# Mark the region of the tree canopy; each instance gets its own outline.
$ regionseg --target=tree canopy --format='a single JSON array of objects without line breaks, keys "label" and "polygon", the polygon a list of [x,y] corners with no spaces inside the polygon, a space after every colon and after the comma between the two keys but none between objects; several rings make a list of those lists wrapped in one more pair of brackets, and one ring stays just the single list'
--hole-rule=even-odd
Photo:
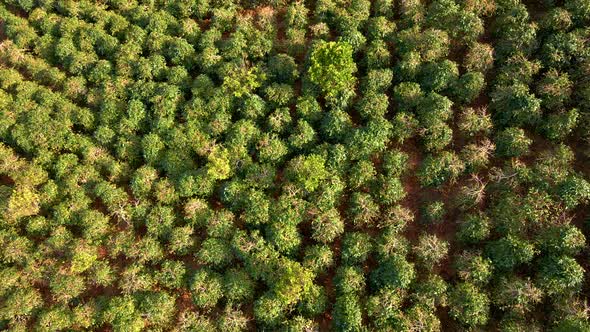
[{"label": "tree canopy", "polygon": [[586,0],[259,0],[77,0],[0,0],[0,331],[349,331],[590,331],[587,237],[590,232],[590,1]]}]

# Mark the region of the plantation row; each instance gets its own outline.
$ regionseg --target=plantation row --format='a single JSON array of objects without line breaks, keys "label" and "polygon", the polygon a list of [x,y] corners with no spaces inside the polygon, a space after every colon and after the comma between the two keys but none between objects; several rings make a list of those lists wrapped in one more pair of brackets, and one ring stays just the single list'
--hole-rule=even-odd
[{"label": "plantation row", "polygon": [[469,331],[590,331],[587,300],[590,169],[590,3],[586,0],[380,0],[250,1],[226,0],[130,1],[0,0],[0,328],[12,331]]}]

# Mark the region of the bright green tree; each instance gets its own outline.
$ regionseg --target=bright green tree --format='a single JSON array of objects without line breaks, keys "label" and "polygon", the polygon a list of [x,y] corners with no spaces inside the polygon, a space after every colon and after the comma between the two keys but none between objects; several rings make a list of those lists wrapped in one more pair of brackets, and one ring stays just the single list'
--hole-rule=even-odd
[{"label": "bright green tree", "polygon": [[328,100],[334,102],[340,98],[347,99],[352,92],[356,79],[354,74],[357,70],[353,57],[353,48],[348,42],[319,42],[312,51],[311,56],[311,65],[309,69],[309,73],[311,81],[318,85]]}]

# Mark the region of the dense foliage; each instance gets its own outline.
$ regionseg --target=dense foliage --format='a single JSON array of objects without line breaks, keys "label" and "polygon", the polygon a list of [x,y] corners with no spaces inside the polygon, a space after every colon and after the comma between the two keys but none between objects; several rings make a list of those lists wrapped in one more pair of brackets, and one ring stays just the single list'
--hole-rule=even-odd
[{"label": "dense foliage", "polygon": [[590,228],[590,6],[589,0],[262,0],[79,0],[0,0],[0,329],[14,331],[442,331],[590,331],[588,301],[588,237]]}]

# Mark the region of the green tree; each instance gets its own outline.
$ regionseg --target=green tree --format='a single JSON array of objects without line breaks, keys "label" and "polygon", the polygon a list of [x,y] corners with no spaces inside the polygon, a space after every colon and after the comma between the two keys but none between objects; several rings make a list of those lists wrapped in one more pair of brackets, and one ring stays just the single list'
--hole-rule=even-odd
[{"label": "green tree", "polygon": [[211,331],[215,330],[215,326],[213,322],[208,317],[203,314],[197,313],[193,311],[188,310],[182,311],[179,315],[179,321],[174,329],[182,331],[185,330],[189,330],[201,332]]},{"label": "green tree", "polygon": [[574,208],[580,204],[586,202],[590,200],[590,183],[583,178],[575,175],[571,175],[559,184],[557,189],[559,197],[562,199],[565,204],[566,208],[570,209]]},{"label": "green tree", "polygon": [[227,299],[232,303],[243,303],[253,299],[254,295],[255,282],[250,277],[247,272],[242,269],[236,268],[226,269],[223,279],[223,283],[224,293]]},{"label": "green tree", "polygon": [[568,102],[572,92],[573,85],[567,73],[561,73],[554,69],[552,69],[547,72],[537,85],[537,93],[540,97],[542,101],[542,105],[547,108],[554,110],[562,108],[564,104]]},{"label": "green tree", "polygon": [[586,238],[580,229],[572,225],[563,225],[565,226],[551,227],[543,231],[538,238],[539,246],[541,250],[550,254],[561,255],[559,254],[572,255],[577,255],[585,246]]},{"label": "green tree", "polygon": [[345,264],[356,264],[363,263],[368,257],[371,251],[372,247],[370,236],[364,233],[358,232],[349,232],[344,235],[342,242],[342,249],[341,258]]},{"label": "green tree", "polygon": [[102,318],[105,322],[110,323],[114,330],[115,331],[140,331],[144,328],[145,323],[140,314],[134,300],[131,296],[128,295],[124,296],[117,296],[110,299],[106,308],[102,314]]},{"label": "green tree", "polygon": [[424,129],[421,133],[421,141],[426,151],[432,152],[441,151],[451,143],[453,138],[453,132],[451,128],[445,123],[439,120],[439,122],[431,126]]},{"label": "green tree", "polygon": [[294,59],[290,56],[285,54],[279,54],[272,57],[268,60],[268,79],[275,82],[284,83],[293,83],[295,79],[297,79],[299,75],[298,69]]},{"label": "green tree", "polygon": [[422,219],[427,224],[438,224],[442,222],[444,217],[446,213],[444,202],[440,201],[433,201],[421,207]]},{"label": "green tree", "polygon": [[190,279],[189,283],[189,287],[192,293],[192,297],[195,304],[196,305],[203,308],[214,307],[223,296],[222,280],[220,276],[216,273],[206,269],[198,269]]},{"label": "green tree", "polygon": [[420,70],[422,63],[422,59],[420,53],[416,51],[412,51],[408,52],[401,53],[401,58],[394,66],[394,72],[397,80],[414,81],[416,80]]},{"label": "green tree", "polygon": [[[270,104],[276,107],[286,106],[289,105],[294,98],[295,97],[292,85],[286,84],[273,83],[264,88],[264,93],[266,100],[270,102]],[[276,118],[278,111],[282,111],[282,109],[279,109],[274,113]],[[272,118],[269,118],[269,122],[276,121]],[[285,115],[280,114],[281,117]],[[276,125],[273,127],[277,127]]]},{"label": "green tree", "polygon": [[365,119],[377,118],[382,117],[387,113],[389,104],[387,95],[382,93],[378,94],[376,93],[365,94],[356,104],[356,108],[361,116]]},{"label": "green tree", "polygon": [[6,296],[1,308],[0,313],[4,320],[9,320],[16,321],[19,319],[23,319],[30,316],[37,309],[41,308],[44,303],[41,295],[38,290],[32,287],[26,287],[22,288],[16,288],[10,291]]},{"label": "green tree", "polygon": [[538,74],[541,68],[541,64],[540,61],[528,58],[520,52],[518,52],[505,60],[502,66],[498,69],[498,73],[496,79],[497,85],[505,87],[515,84],[531,85],[534,81],[534,77]]},{"label": "green tree", "polygon": [[393,127],[391,133],[392,139],[396,141],[401,144],[415,135],[418,129],[419,124],[412,114],[407,112],[398,112],[392,120]]},{"label": "green tree", "polygon": [[395,150],[388,150],[383,153],[383,160],[382,167],[386,176],[397,177],[404,175],[407,169],[408,162],[409,158],[405,152],[393,149]]},{"label": "green tree", "polygon": [[483,73],[477,72],[468,72],[462,75],[461,75],[459,79],[455,82],[454,86],[453,93],[459,102],[466,104],[473,102],[480,94],[485,87],[485,78]]},{"label": "green tree", "polygon": [[541,112],[541,101],[534,96],[529,90],[527,85],[520,83],[504,86],[497,86],[491,94],[491,101],[490,106],[496,113],[496,120],[500,126],[507,126],[534,125],[538,122]]},{"label": "green tree", "polygon": [[352,189],[367,188],[371,184],[374,179],[376,175],[376,171],[374,166],[372,162],[368,160],[360,160],[351,167],[349,171],[350,173],[348,179],[349,185]]},{"label": "green tree", "polygon": [[56,274],[52,276],[49,286],[53,298],[57,301],[65,304],[81,295],[86,289],[85,279],[82,276],[78,275]]},{"label": "green tree", "polygon": [[261,82],[266,78],[263,72],[259,68],[255,67],[248,68],[245,66],[236,67],[231,70],[228,70],[226,75],[224,77],[222,88],[228,93],[237,98],[243,97],[253,93],[255,89],[261,86]]},{"label": "green tree", "polygon": [[512,127],[504,130],[497,134],[495,141],[496,143],[496,152],[499,156],[506,157],[517,157],[528,153],[530,144],[532,143],[532,140],[527,137],[523,129],[519,128]]},{"label": "green tree", "polygon": [[174,320],[176,309],[175,297],[165,292],[162,291],[158,292],[151,292],[137,297],[138,307],[138,311],[149,320],[150,325],[157,327],[164,328],[169,327]]},{"label": "green tree", "polygon": [[334,306],[333,312],[334,322],[333,321],[334,326],[337,331],[358,331],[362,329],[362,309],[359,297],[354,294],[344,294],[337,297]]},{"label": "green tree", "polygon": [[326,211],[318,211],[312,218],[311,224],[312,228],[312,238],[317,241],[323,243],[329,243],[333,241],[344,232],[344,223],[337,209],[333,208]]},{"label": "green tree", "polygon": [[389,69],[374,69],[368,71],[366,76],[362,79],[361,84],[361,90],[365,93],[378,93],[387,91],[390,87],[392,83],[393,77],[393,72]]},{"label": "green tree", "polygon": [[527,55],[533,51],[536,45],[537,29],[536,24],[530,23],[530,16],[526,6],[518,1],[513,3],[507,3],[501,7],[502,10],[498,11],[499,15],[496,17],[492,31],[499,41],[496,47],[496,53],[498,58],[503,59],[518,52],[521,52]]},{"label": "green tree", "polygon": [[312,320],[301,316],[296,316],[283,324],[283,329],[280,331],[298,331],[315,330],[319,329],[318,324]]},{"label": "green tree", "polygon": [[465,56],[463,64],[465,68],[469,71],[476,71],[484,73],[488,71],[493,67],[494,63],[493,53],[494,49],[491,45],[476,42],[471,45]]},{"label": "green tree", "polygon": [[233,254],[231,248],[228,243],[224,239],[212,238],[208,238],[202,243],[200,248],[196,255],[199,261],[208,266],[222,268],[230,264],[233,258]]},{"label": "green tree", "polygon": [[257,142],[256,147],[258,153],[258,157],[259,161],[263,163],[276,164],[281,162],[288,152],[288,148],[284,141],[279,138],[276,134],[270,134],[266,133],[268,134],[263,134],[259,141]]},{"label": "green tree", "polygon": [[37,329],[40,331],[48,331],[66,329],[72,325],[73,319],[71,311],[64,307],[58,306],[45,310],[39,314],[37,324]]},{"label": "green tree", "polygon": [[299,119],[296,126],[291,134],[288,139],[289,144],[297,149],[304,150],[310,147],[317,139],[317,135],[314,129],[306,120]]},{"label": "green tree", "polygon": [[557,296],[580,291],[584,278],[585,269],[578,264],[575,259],[567,256],[555,256],[551,255],[543,258],[539,263],[539,270],[537,276],[537,284],[548,296]]},{"label": "green tree", "polygon": [[536,254],[536,250],[533,244],[525,240],[512,235],[509,235],[498,240],[489,243],[486,247],[487,256],[492,260],[494,267],[500,270],[509,270],[521,264],[530,263]]},{"label": "green tree", "polygon": [[392,37],[392,35],[396,28],[395,22],[389,20],[384,16],[377,16],[369,19],[368,22],[368,38],[371,40],[390,40]]},{"label": "green tree", "polygon": [[304,251],[303,266],[307,268],[317,274],[321,274],[327,271],[334,263],[334,255],[332,251],[329,246],[325,245],[312,245],[306,247]]},{"label": "green tree", "polygon": [[165,260],[161,265],[160,269],[155,272],[155,278],[158,283],[163,286],[172,289],[177,289],[184,285],[184,279],[186,272],[186,268],[183,262],[179,261],[169,260]]},{"label": "green tree", "polygon": [[386,68],[390,66],[391,60],[391,54],[385,42],[380,40],[373,40],[367,47],[367,54],[364,59],[369,69]]},{"label": "green tree", "polygon": [[136,198],[142,198],[147,197],[151,190],[154,183],[158,178],[158,174],[156,170],[149,166],[143,166],[136,170],[131,181],[131,188],[133,193]]},{"label": "green tree", "polygon": [[472,284],[468,283],[459,283],[450,291],[449,298],[449,314],[461,323],[469,327],[474,327],[484,325],[489,321],[489,313],[490,301],[486,293],[482,291]]},{"label": "green tree", "polygon": [[458,239],[463,242],[475,244],[484,240],[490,235],[490,219],[485,214],[481,213],[471,213],[464,216],[463,220],[460,222],[459,227],[457,234]]},{"label": "green tree", "polygon": [[553,141],[562,141],[566,139],[574,130],[578,124],[580,117],[579,113],[577,109],[572,109],[568,111],[559,111],[556,113],[550,114],[544,122],[543,121],[542,129],[546,136],[548,138]]},{"label": "green tree", "polygon": [[347,99],[352,92],[351,87],[354,86],[356,79],[354,73],[358,70],[353,59],[353,49],[351,45],[345,42],[320,42],[314,46],[311,55],[311,64],[309,69],[309,73],[311,81],[318,85],[329,101],[335,102],[339,99]]},{"label": "green tree", "polygon": [[465,10],[453,1],[443,0],[438,0],[433,2],[429,6],[426,20],[428,24],[438,28],[445,29],[449,32],[450,36],[457,39],[463,43],[468,44],[477,40],[478,36],[483,33],[484,29],[483,22],[475,13]]},{"label": "green tree", "polygon": [[286,173],[289,178],[308,192],[312,192],[317,189],[321,182],[327,178],[329,174],[325,167],[325,160],[322,156],[315,154],[309,155],[301,155],[296,157],[290,161],[286,170]]},{"label": "green tree", "polygon": [[543,294],[530,280],[517,277],[512,277],[508,279],[506,278],[501,280],[495,289],[497,290],[493,295],[493,302],[503,310],[514,312],[522,315],[533,309],[533,306],[541,302]]},{"label": "green tree", "polygon": [[439,62],[433,62],[427,63],[421,68],[419,78],[420,76],[420,86],[424,88],[427,91],[440,92],[452,86],[459,77],[459,70],[457,64],[454,62],[446,59]]},{"label": "green tree", "polygon": [[254,303],[254,315],[255,319],[264,325],[270,327],[276,327],[279,323],[285,319],[285,315],[284,308],[280,300],[270,294],[267,293],[258,298]]},{"label": "green tree", "polygon": [[248,326],[249,319],[241,310],[233,308],[230,306],[226,306],[226,307],[220,318],[217,321],[217,327],[222,331],[234,332],[245,331]]},{"label": "green tree", "polygon": [[188,253],[191,248],[194,244],[193,232],[193,228],[189,225],[181,227],[175,227],[171,228],[167,236],[168,244],[167,248],[170,252],[178,254],[184,254]]},{"label": "green tree", "polygon": [[418,172],[418,177],[422,186],[438,186],[446,182],[454,182],[463,171],[464,169],[464,165],[460,159],[452,152],[444,151],[437,155],[428,155],[424,160]]},{"label": "green tree", "polygon": [[371,323],[377,328],[381,329],[394,328],[398,322],[403,317],[403,313],[401,309],[404,300],[406,296],[406,293],[398,289],[392,287],[388,287],[381,290],[367,299],[366,307],[367,313],[371,320]]},{"label": "green tree", "polygon": [[70,269],[72,273],[80,273],[85,271],[89,269],[93,264],[97,260],[98,256],[96,252],[96,248],[91,246],[81,243],[74,248],[74,253],[72,259],[71,269]]},{"label": "green tree", "polygon": [[406,238],[399,235],[403,227],[396,227],[396,225],[391,225],[393,226],[386,227],[377,238],[375,242],[375,249],[377,256],[380,260],[384,260],[389,257],[393,255],[399,255],[404,256],[408,254],[410,250],[409,242]]},{"label": "green tree", "polygon": [[487,112],[486,108],[482,108],[474,109],[476,108],[466,107],[460,114],[458,125],[460,131],[468,136],[474,136],[480,133],[485,135],[489,133],[493,127],[493,124],[491,118]]},{"label": "green tree", "polygon": [[493,271],[492,260],[485,258],[478,252],[474,251],[466,251],[456,258],[454,265],[457,270],[457,274],[463,281],[478,285],[485,285],[490,281]]},{"label": "green tree", "polygon": [[370,276],[371,288],[376,291],[389,286],[393,287],[406,288],[413,282],[416,276],[414,265],[406,260],[403,256],[397,255],[392,255],[381,263],[376,269],[372,271]]},{"label": "green tree", "polygon": [[230,176],[232,171],[229,159],[230,158],[228,150],[223,148],[216,148],[208,155],[207,174],[212,178],[216,180],[221,180],[226,179]]},{"label": "green tree", "polygon": [[273,244],[278,251],[286,255],[292,255],[297,252],[302,242],[301,235],[298,230],[297,225],[294,223],[282,224],[284,223],[271,223],[267,228],[266,232],[268,241]]},{"label": "green tree", "polygon": [[390,205],[400,201],[406,197],[406,193],[404,189],[403,185],[400,179],[396,177],[388,177],[380,174],[377,178],[377,185],[378,191],[376,194],[380,202],[385,205]]},{"label": "green tree", "polygon": [[148,291],[153,285],[154,281],[144,265],[139,262],[128,265],[123,270],[119,275],[117,281],[118,286],[122,291],[123,294],[131,294],[135,292]]},{"label": "green tree", "polygon": [[372,225],[379,216],[379,206],[374,200],[370,194],[361,192],[354,192],[350,197],[348,209],[349,216],[355,226],[359,227]]},{"label": "green tree", "polygon": [[297,305],[297,310],[303,314],[311,317],[319,315],[325,311],[327,307],[328,302],[328,298],[325,290],[323,286],[315,285],[309,285],[309,288],[305,290],[301,297],[301,299]]},{"label": "green tree", "polygon": [[145,161],[149,164],[155,164],[161,157],[161,153],[165,146],[161,139],[157,134],[152,133],[143,137],[142,142],[143,154]]},{"label": "green tree", "polygon": [[339,294],[360,294],[364,293],[366,284],[365,276],[363,272],[359,267],[355,266],[346,265],[342,265],[336,270],[336,274],[333,281],[335,282],[336,289]]},{"label": "green tree", "polygon": [[452,115],[452,110],[453,102],[446,97],[435,92],[430,92],[421,98],[418,102],[416,113],[421,124],[425,127],[431,127],[437,125],[442,121],[446,121],[450,119]]},{"label": "green tree", "polygon": [[590,6],[587,2],[579,0],[566,0],[565,3],[565,7],[568,11],[572,13],[573,19],[580,24],[586,23],[590,21]]},{"label": "green tree", "polygon": [[406,313],[406,323],[409,329],[421,329],[427,331],[436,331],[441,329],[441,323],[439,319],[436,315],[431,309],[421,305],[413,305]]},{"label": "green tree", "polygon": [[567,31],[573,24],[571,15],[569,11],[562,7],[556,7],[548,10],[540,25],[543,30],[554,31]]},{"label": "green tree", "polygon": [[426,309],[431,309],[439,306],[443,307],[447,307],[447,290],[448,286],[444,279],[440,276],[435,274],[430,274],[415,286],[415,291],[412,295],[415,304]]},{"label": "green tree", "polygon": [[337,140],[342,140],[350,131],[352,127],[352,120],[350,116],[347,112],[341,110],[335,109],[337,110],[332,109],[325,113],[322,119],[320,127],[322,136],[332,141]]}]

